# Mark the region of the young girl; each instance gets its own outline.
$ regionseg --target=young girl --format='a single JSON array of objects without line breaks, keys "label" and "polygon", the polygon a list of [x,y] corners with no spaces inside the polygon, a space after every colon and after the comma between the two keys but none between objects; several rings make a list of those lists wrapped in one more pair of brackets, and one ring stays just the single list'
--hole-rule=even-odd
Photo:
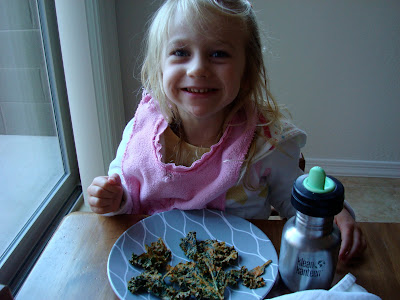
[{"label": "young girl", "polygon": [[[152,214],[173,209],[183,210],[208,208],[217,209],[245,218],[268,218],[273,207],[284,217],[291,217],[295,212],[290,202],[292,185],[301,172],[298,165],[300,149],[305,144],[306,134],[285,119],[268,89],[268,82],[264,65],[259,31],[251,4],[245,0],[230,1],[220,0],[167,0],[155,14],[148,32],[147,51],[142,69],[143,97],[133,118],[126,127],[115,160],[111,163],[108,176],[96,177],[88,189],[88,202],[94,212],[101,214]],[[361,233],[347,208],[335,217],[342,234],[341,259],[349,259],[364,249],[364,241]]]}]

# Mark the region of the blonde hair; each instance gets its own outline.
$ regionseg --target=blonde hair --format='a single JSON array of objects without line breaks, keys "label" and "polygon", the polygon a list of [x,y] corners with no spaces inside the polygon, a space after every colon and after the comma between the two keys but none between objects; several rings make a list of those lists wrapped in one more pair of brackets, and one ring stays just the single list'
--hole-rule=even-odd
[{"label": "blonde hair", "polygon": [[[147,34],[145,58],[142,67],[141,76],[143,87],[158,101],[161,111],[169,124],[179,124],[180,120],[175,105],[168,100],[163,90],[161,65],[164,46],[168,37],[169,27],[174,15],[179,14],[191,20],[187,23],[201,28],[215,17],[224,17],[230,20],[235,20],[242,23],[248,40],[245,46],[246,61],[244,74],[245,82],[241,87],[238,95],[235,100],[231,103],[229,112],[225,119],[224,125],[221,130],[225,129],[228,123],[239,110],[244,110],[247,116],[257,115],[257,119],[264,120],[257,127],[256,136],[264,136],[263,126],[274,124],[279,128],[282,116],[280,108],[269,91],[269,82],[264,63],[260,33],[255,14],[248,0],[167,0],[154,14]],[[254,138],[249,150],[244,167],[247,169],[251,163],[256,149],[256,138]]]}]

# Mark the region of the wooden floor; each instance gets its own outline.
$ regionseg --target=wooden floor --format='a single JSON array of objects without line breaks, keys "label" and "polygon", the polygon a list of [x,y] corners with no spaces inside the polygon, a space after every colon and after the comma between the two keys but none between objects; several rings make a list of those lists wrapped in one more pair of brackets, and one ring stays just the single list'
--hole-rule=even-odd
[{"label": "wooden floor", "polygon": [[345,188],[345,197],[356,212],[356,217],[358,221],[380,222],[400,222],[400,178],[373,178],[351,177],[337,177],[343,184]]}]

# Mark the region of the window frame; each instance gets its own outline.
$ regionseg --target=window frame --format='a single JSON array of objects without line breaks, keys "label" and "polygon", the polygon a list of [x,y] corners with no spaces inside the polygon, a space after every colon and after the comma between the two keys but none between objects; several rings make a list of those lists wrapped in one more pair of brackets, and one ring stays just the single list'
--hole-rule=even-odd
[{"label": "window frame", "polygon": [[87,188],[91,183],[94,177],[107,174],[109,164],[114,157],[126,124],[125,119],[120,63],[117,24],[116,19],[115,0],[96,0],[74,1],[55,0],[58,27],[68,95],[77,156],[84,196],[87,200]]}]

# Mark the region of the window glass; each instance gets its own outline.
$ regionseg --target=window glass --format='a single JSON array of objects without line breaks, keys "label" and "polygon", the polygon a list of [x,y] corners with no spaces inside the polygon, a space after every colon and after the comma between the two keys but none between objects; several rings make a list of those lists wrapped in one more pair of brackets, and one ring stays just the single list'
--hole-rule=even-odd
[{"label": "window glass", "polygon": [[3,14],[0,18],[0,153],[1,160],[0,175],[0,208],[0,252],[4,252],[6,247],[10,244],[60,179],[64,172],[60,146],[55,124],[54,112],[47,73],[45,58],[37,12],[31,1],[18,1],[9,0],[0,2],[0,10]]},{"label": "window glass", "polygon": [[[0,184],[0,260],[1,264],[0,283],[9,284],[14,273],[5,271],[5,264],[17,253],[29,253],[28,244],[33,249],[57,214],[67,201],[78,181],[77,169],[71,155],[74,148],[68,116],[68,108],[63,80],[60,76],[61,56],[55,38],[56,29],[54,5],[53,1],[17,0],[0,0]],[[18,265],[13,263],[7,266],[18,270]]]}]

